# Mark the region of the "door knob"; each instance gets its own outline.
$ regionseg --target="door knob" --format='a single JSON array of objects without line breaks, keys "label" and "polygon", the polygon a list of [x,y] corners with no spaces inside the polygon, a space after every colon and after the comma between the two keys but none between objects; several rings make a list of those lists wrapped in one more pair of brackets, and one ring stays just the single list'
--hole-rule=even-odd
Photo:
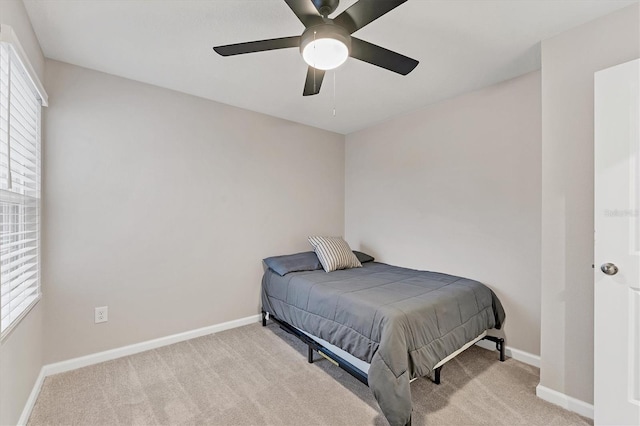
[{"label": "door knob", "polygon": [[602,272],[608,275],[613,275],[617,274],[618,270],[618,268],[615,264],[611,263],[604,263],[601,267]]}]

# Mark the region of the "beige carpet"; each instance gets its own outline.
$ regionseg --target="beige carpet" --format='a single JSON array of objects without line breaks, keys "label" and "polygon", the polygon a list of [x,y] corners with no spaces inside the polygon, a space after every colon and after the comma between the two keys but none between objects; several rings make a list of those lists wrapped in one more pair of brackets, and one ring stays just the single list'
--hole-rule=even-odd
[{"label": "beige carpet", "polygon": [[[387,425],[368,387],[325,360],[310,364],[306,362],[306,346],[271,323],[267,328],[254,324],[46,378],[28,425],[62,424],[67,425],[151,425],[155,424],[220,425]],[[442,385],[436,385],[426,378],[419,379],[411,384],[414,411],[413,425],[588,425],[590,421],[537,398],[534,391],[540,377],[537,369],[511,359],[499,363],[497,353],[473,346],[442,368]]]}]

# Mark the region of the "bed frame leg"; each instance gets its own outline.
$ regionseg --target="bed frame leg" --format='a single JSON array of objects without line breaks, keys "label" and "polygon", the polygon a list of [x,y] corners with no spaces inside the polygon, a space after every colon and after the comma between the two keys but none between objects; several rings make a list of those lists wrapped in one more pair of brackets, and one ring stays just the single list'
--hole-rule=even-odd
[{"label": "bed frame leg", "polygon": [[264,311],[262,311],[262,326],[265,327],[267,325],[266,320],[266,312]]},{"label": "bed frame leg", "polygon": [[433,382],[438,385],[441,383],[441,372],[442,366],[438,367],[434,370],[434,378]]},{"label": "bed frame leg", "polygon": [[496,350],[498,350],[500,354],[500,361],[503,362],[505,361],[505,351],[504,338],[501,338],[493,336],[486,336],[482,339],[490,340],[496,344]]},{"label": "bed frame leg", "polygon": [[313,349],[311,345],[308,345],[308,363],[313,363]]}]

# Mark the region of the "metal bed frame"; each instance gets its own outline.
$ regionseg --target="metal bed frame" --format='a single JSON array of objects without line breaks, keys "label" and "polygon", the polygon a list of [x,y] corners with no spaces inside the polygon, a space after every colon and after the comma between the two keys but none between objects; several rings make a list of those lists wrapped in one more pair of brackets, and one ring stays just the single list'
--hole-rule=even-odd
[{"label": "metal bed frame", "polygon": [[[307,359],[308,363],[314,363],[313,356],[314,351],[326,359],[333,364],[341,368],[358,380],[368,386],[368,375],[341,357],[337,355],[296,328],[285,322],[262,310],[262,326],[266,327],[268,318],[279,325],[281,329],[296,337],[308,346],[308,352]],[[486,335],[482,340],[488,340],[494,342],[499,353],[501,362],[505,362],[505,351],[504,338]],[[441,371],[443,364],[434,370],[434,378],[431,380],[438,385],[441,381]]]}]

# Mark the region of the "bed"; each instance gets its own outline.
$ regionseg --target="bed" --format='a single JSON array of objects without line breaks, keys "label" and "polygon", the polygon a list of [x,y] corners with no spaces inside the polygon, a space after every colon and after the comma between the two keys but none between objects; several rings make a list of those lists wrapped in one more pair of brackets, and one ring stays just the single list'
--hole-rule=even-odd
[{"label": "bed", "polygon": [[282,275],[269,268],[265,270],[262,282],[263,326],[269,318],[305,342],[309,347],[309,362],[313,361],[312,354],[316,351],[341,367],[370,387],[390,425],[406,425],[411,423],[411,398],[409,382],[418,377],[432,375],[438,384],[442,364],[478,340],[485,338],[495,341],[504,361],[504,340],[486,334],[487,330],[501,328],[505,315],[500,301],[488,287],[474,280],[440,273],[414,270],[371,261],[357,268],[338,270],[328,273],[321,269],[287,273]]}]

